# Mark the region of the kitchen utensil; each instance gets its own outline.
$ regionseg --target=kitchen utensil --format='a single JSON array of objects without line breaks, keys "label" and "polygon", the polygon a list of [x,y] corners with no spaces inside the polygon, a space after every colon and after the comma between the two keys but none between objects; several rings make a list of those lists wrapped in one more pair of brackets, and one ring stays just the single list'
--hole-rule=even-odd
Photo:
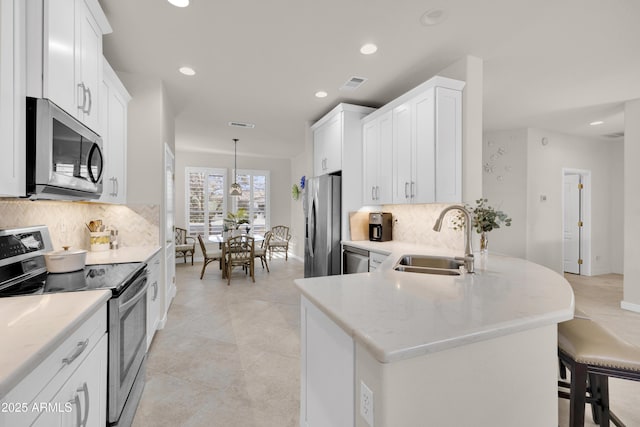
[{"label": "kitchen utensil", "polygon": [[53,251],[44,254],[45,262],[48,273],[62,273],[71,272],[84,269],[86,260],[86,250],[69,250],[69,246],[64,246],[62,251]]},{"label": "kitchen utensil", "polygon": [[93,253],[93,251],[105,251],[110,249],[110,243],[111,239],[110,232],[106,232],[90,232],[90,249]]}]

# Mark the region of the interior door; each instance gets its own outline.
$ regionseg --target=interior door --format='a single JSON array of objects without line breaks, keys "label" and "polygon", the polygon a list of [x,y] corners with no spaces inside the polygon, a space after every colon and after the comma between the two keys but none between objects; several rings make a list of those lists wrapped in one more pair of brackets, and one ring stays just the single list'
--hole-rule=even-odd
[{"label": "interior door", "polygon": [[580,223],[581,219],[580,212],[580,193],[581,177],[577,174],[568,174],[564,176],[564,198],[565,202],[564,211],[564,271],[569,273],[580,274]]}]

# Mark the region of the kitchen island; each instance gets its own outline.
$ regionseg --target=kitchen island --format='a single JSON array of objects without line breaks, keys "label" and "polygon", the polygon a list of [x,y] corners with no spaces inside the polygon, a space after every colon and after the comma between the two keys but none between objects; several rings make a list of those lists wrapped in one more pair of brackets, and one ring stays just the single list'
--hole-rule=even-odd
[{"label": "kitchen island", "polygon": [[390,255],[376,272],[295,280],[302,293],[302,368],[301,425],[354,425],[360,427],[439,426],[487,425],[496,426],[557,426],[557,361],[556,324],[573,317],[574,299],[570,285],[562,276],[542,266],[520,259],[495,255],[476,260],[476,273],[457,276],[446,276],[395,271],[393,267],[399,258],[407,253],[443,255],[433,249],[416,247],[389,246]]}]

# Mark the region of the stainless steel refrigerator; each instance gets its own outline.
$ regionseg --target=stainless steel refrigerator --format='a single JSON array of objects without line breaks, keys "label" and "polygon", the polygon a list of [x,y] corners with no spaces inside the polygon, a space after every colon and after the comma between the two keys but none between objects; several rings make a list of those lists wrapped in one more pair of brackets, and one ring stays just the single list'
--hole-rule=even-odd
[{"label": "stainless steel refrigerator", "polygon": [[313,277],[341,274],[341,252],[340,247],[341,225],[341,176],[324,175],[323,176],[311,178],[307,181],[304,201],[305,221],[305,277]]}]

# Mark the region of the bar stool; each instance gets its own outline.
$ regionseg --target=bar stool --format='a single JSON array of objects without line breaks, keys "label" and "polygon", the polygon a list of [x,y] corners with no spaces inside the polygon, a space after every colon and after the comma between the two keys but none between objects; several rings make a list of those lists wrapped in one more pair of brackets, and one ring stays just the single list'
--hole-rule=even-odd
[{"label": "bar stool", "polygon": [[621,339],[594,321],[583,317],[558,324],[558,352],[561,363],[561,371],[566,366],[571,372],[571,382],[558,381],[559,388],[568,388],[569,392],[559,389],[558,396],[570,400],[570,427],[583,427],[584,423],[585,403],[591,404],[593,421],[600,426],[609,426],[612,421],[617,427],[625,427],[625,424],[609,409],[608,382],[609,377],[640,381],[640,348]]}]

